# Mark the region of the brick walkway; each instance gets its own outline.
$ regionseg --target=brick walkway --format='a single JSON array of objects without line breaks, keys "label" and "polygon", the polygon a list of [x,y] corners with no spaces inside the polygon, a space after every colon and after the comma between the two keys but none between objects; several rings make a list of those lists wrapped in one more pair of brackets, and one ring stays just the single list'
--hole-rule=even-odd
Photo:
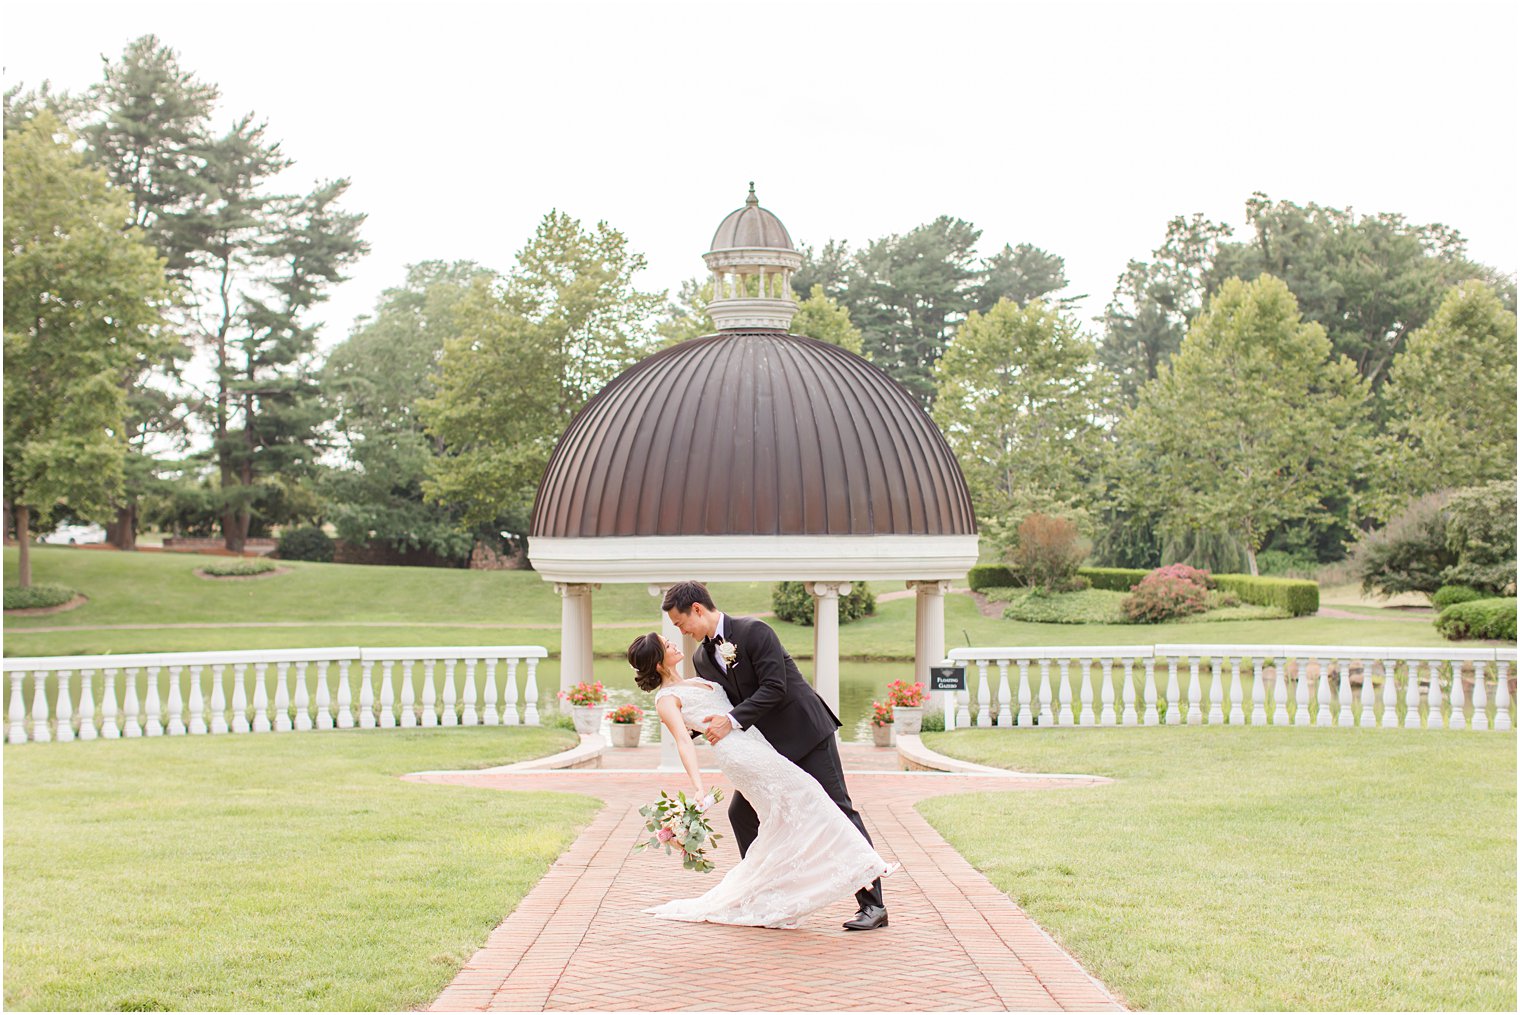
[{"label": "brick walkway", "polygon": [[512,773],[494,772],[419,773],[407,779],[513,790],[554,790],[594,795],[607,805],[440,995],[429,1010],[758,1011],[819,1010],[912,1011],[1013,1010],[1122,1010],[1122,1006],[1023,912],[956,853],[913,809],[920,799],[947,793],[1068,788],[1106,782],[1096,778],[945,775],[895,772],[896,753],[863,745],[845,745],[843,752],[853,797],[882,856],[903,866],[883,884],[891,921],[888,929],[850,934],[839,927],[856,909],[848,897],[791,931],[660,921],[640,911],[664,900],[701,894],[736,855],[722,806],[714,827],[725,835],[718,848],[719,868],[712,876],[686,872],[674,858],[631,851],[643,828],[637,808],[664,789],[682,788],[685,775],[653,772],[655,750],[607,751],[604,769]]}]

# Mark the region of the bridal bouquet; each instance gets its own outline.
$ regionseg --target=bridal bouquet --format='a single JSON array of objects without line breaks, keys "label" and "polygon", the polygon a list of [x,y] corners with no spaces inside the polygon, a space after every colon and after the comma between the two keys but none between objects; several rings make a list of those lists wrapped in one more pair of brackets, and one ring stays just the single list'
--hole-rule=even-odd
[{"label": "bridal bouquet", "polygon": [[663,847],[667,855],[678,849],[683,857],[683,868],[706,873],[713,870],[715,865],[706,856],[708,845],[714,845],[721,836],[713,831],[703,812],[722,799],[722,790],[714,789],[700,800],[689,801],[681,791],[673,798],[662,791],[658,800],[639,809],[639,813],[646,818],[646,829],[655,835],[634,845],[636,850]]}]

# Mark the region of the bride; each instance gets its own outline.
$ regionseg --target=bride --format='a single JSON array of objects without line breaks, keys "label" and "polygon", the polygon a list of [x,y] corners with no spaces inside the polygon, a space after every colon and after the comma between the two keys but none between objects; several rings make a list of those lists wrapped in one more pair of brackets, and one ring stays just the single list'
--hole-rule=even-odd
[{"label": "bride", "polygon": [[[796,929],[807,916],[897,868],[883,860],[832,800],[816,780],[779,753],[753,725],[719,739],[713,749],[721,771],[753,806],[760,820],[758,834],[743,857],[713,888],[699,898],[676,900],[644,911],[665,919]],[[702,679],[683,680],[677,672],[684,653],[660,634],[652,632],[633,641],[627,655],[641,690],[655,691],[656,711],[675,738],[682,763],[700,799],[707,793],[689,731],[704,731],[703,718],[730,713],[732,706],[723,688]]]}]

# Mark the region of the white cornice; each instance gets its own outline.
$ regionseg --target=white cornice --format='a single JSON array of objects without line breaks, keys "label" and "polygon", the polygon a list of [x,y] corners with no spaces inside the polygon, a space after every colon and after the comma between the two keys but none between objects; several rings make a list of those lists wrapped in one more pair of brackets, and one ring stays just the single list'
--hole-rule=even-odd
[{"label": "white cornice", "polygon": [[529,559],[544,581],[571,583],[658,583],[694,579],[706,581],[776,581],[953,580],[963,578],[978,558],[978,538],[974,535],[785,536],[664,536],[559,538],[535,537],[530,540]]}]

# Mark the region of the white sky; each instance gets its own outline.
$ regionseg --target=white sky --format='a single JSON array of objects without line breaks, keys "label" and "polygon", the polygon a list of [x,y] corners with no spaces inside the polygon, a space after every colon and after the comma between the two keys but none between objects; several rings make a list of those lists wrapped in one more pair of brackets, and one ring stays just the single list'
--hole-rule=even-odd
[{"label": "white sky", "polygon": [[1025,241],[1064,257],[1085,317],[1099,314],[1128,258],[1143,258],[1161,241],[1168,217],[1197,211],[1240,227],[1249,193],[1447,223],[1463,232],[1472,257],[1512,273],[1517,267],[1516,143],[1517,5],[1457,3],[798,3],[425,3],[5,2],[0,49],[5,81],[80,90],[99,79],[101,54],[117,59],[129,40],[151,31],[180,52],[182,66],[223,89],[222,123],[256,110],[297,161],[287,186],[306,190],[317,178],[352,177],[347,207],[369,214],[364,233],[373,250],[322,310],[329,345],[415,260],[472,259],[504,271],[548,208],[614,224],[649,258],[645,288],[672,288],[703,270],[700,258],[722,216],[742,203],[748,180],[801,244],[843,237],[853,245],[951,213],[983,229],[982,254]]}]

